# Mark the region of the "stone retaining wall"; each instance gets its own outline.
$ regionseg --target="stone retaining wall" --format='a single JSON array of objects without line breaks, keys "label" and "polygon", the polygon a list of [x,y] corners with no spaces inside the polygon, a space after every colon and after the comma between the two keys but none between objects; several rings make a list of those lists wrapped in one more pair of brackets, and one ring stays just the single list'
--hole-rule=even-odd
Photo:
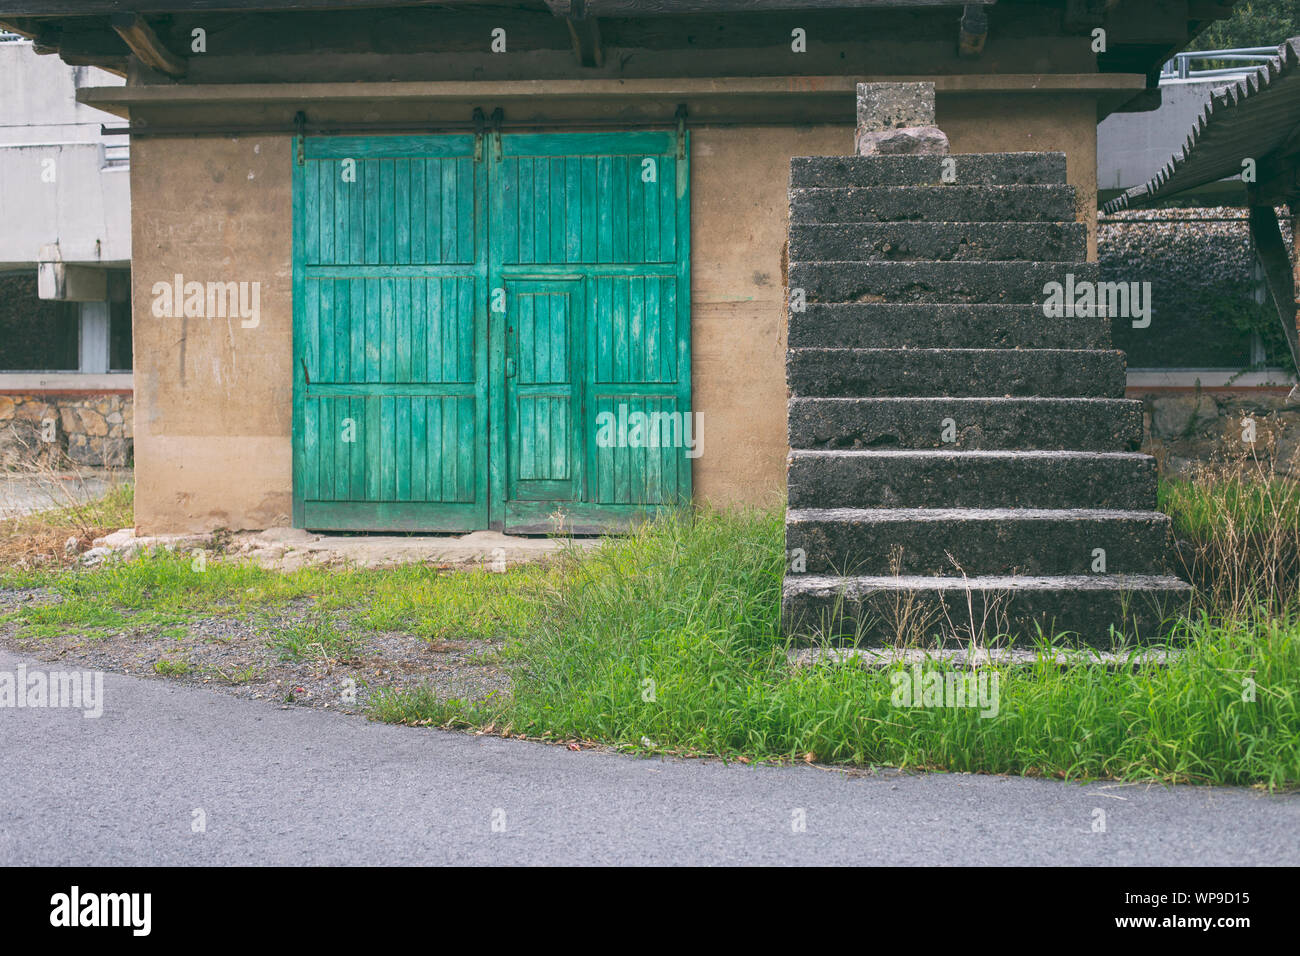
[{"label": "stone retaining wall", "polygon": [[[1155,456],[1167,475],[1186,475],[1193,462],[1244,456],[1253,453],[1263,460],[1272,460],[1279,472],[1300,475],[1300,465],[1296,461],[1300,446],[1300,404],[1288,404],[1286,390],[1244,389],[1240,391],[1154,391],[1146,393],[1132,388],[1128,396],[1144,401],[1144,449]],[[1254,426],[1254,444],[1247,442],[1250,421]]]},{"label": "stone retaining wall", "polygon": [[[1130,211],[1109,216],[1100,223],[1097,242],[1102,281],[1150,282],[1153,314],[1150,326],[1138,329],[1125,320],[1113,323],[1113,345],[1127,353],[1129,368],[1245,368],[1251,364],[1251,331],[1262,334],[1266,367],[1290,367],[1290,361],[1280,324],[1270,301],[1255,302],[1257,282],[1254,272],[1254,257],[1244,210],[1217,207]],[[1282,219],[1283,239],[1290,246],[1289,223]]]},{"label": "stone retaining wall", "polygon": [[92,467],[124,467],[133,459],[133,400],[130,394],[41,394],[0,395],[0,469],[13,469],[41,465],[64,468],[70,464]]}]

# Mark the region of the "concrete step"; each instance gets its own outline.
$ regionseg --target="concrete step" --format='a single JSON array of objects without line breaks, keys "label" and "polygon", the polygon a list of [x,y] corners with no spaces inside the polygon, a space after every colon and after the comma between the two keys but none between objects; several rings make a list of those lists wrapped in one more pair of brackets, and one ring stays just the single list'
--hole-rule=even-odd
[{"label": "concrete step", "polygon": [[787,354],[787,383],[793,397],[856,397],[879,396],[935,398],[940,397],[1083,397],[1122,398],[1125,391],[1125,366],[1123,353],[1117,351],[1037,349],[788,349]]},{"label": "concrete step", "polygon": [[1073,221],[1076,217],[1074,188],[1067,185],[964,185],[908,186],[882,185],[883,186],[791,188],[789,195],[791,224],[919,221],[1056,222]]},{"label": "concrete step", "polygon": [[788,502],[791,509],[859,507],[884,508],[991,508],[1148,510],[1156,508],[1157,476],[1154,458],[1133,452],[892,450],[824,451],[799,450],[791,452],[788,471]]},{"label": "concrete step", "polygon": [[1110,347],[1110,319],[1101,317],[1047,318],[1039,305],[1015,305],[935,303],[810,303],[801,311],[789,311],[788,344],[791,348],[821,347],[894,348],[1030,348],[1103,349]]},{"label": "concrete step", "polygon": [[1048,283],[1065,284],[1073,274],[1075,283],[1098,280],[1098,266],[1094,263],[1015,262],[909,262],[834,262],[790,263],[788,283],[791,290],[803,289],[807,303],[864,303],[881,302],[1043,304],[1049,297]]},{"label": "concrete step", "polygon": [[[791,160],[790,185],[795,188],[810,187],[953,185],[1000,185],[1033,184],[1062,185],[1066,183],[1066,158],[1064,152],[1023,152],[1013,153],[954,154],[950,156],[852,156],[796,157]],[[944,170],[951,168],[955,183],[944,183]]]},{"label": "concrete step", "polygon": [[[1140,447],[1143,431],[1143,404],[1139,400],[1084,398],[791,398],[788,411],[789,445],[794,449],[907,449],[944,448],[954,450],[1021,450],[1135,451]],[[943,435],[947,418],[955,425],[955,442],[944,443]]]},{"label": "concrete step", "polygon": [[841,261],[1007,261],[1011,260],[1080,262],[1087,258],[1087,232],[1085,223],[1072,222],[941,222],[795,223],[790,228],[789,257],[791,262]]},{"label": "concrete step", "polygon": [[1008,635],[1026,645],[1039,633],[1065,635],[1075,643],[1110,649],[1121,639],[1130,643],[1152,643],[1163,639],[1170,621],[1187,610],[1191,587],[1174,577],[1159,575],[1015,576],[876,576],[852,577],[789,575],[783,584],[782,631],[807,643],[825,638],[871,646],[902,644],[920,638],[932,644],[975,639],[996,646],[1005,644]]},{"label": "concrete step", "polygon": [[1160,512],[1086,509],[944,508],[925,509],[793,508],[786,512],[786,550],[803,552],[807,573],[883,575],[894,573],[928,575],[1084,575],[1092,573],[1097,548],[1105,551],[1104,573],[1167,573],[1170,550],[1170,518]]}]

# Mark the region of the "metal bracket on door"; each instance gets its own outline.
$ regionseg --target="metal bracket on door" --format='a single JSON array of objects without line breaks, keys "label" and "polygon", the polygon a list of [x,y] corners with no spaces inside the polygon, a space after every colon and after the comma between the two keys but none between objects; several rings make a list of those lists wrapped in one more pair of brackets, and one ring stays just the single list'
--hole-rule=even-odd
[{"label": "metal bracket on door", "polygon": [[678,105],[675,113],[675,117],[677,130],[677,159],[681,160],[686,158],[685,134],[685,127],[687,115],[687,107],[684,103]]},{"label": "metal bracket on door", "polygon": [[295,114],[294,121],[297,141],[296,146],[296,157],[297,165],[301,167],[305,165],[305,131],[306,121],[305,112],[299,111]]},{"label": "metal bracket on door", "polygon": [[502,160],[503,155],[502,144],[502,127],[504,119],[504,112],[502,108],[498,107],[493,111],[491,119],[492,125],[492,137],[493,141],[494,157],[498,162]]},{"label": "metal bracket on door", "polygon": [[474,138],[474,162],[481,162],[483,157],[483,140],[486,122],[485,114],[481,108],[475,108],[473,112]]}]

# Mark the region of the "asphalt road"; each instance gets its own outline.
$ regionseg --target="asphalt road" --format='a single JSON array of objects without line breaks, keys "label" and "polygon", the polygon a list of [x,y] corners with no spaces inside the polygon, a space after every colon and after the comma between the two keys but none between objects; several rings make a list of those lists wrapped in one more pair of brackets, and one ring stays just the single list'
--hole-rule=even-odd
[{"label": "asphalt road", "polygon": [[[650,759],[375,723],[318,710],[290,709],[160,681],[105,675],[103,717],[88,720],[74,710],[0,708],[0,864],[726,864],[1300,864],[1300,794],[1271,796],[1243,789],[1074,784],[1005,777],[881,772],[853,775],[810,767],[754,767],[716,762]],[[21,659],[0,650],[0,672],[14,672]],[[1105,811],[1105,832],[1093,832],[1098,810]]]}]

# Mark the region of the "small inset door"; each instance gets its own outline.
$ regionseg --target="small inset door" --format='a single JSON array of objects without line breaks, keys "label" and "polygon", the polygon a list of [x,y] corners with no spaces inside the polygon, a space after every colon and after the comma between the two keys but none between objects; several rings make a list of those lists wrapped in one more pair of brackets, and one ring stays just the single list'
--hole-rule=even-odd
[{"label": "small inset door", "polygon": [[507,502],[573,503],[581,499],[581,339],[574,334],[582,325],[582,280],[507,280],[505,385],[508,440],[507,457]]}]

